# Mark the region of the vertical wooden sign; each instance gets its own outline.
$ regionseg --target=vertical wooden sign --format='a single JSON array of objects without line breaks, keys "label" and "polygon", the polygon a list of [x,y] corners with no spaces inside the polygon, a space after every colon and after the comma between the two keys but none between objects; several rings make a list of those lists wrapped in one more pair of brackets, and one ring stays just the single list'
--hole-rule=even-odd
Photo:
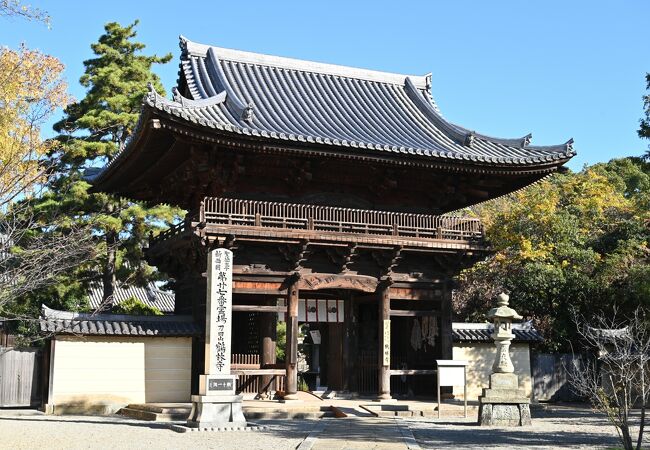
[{"label": "vertical wooden sign", "polygon": [[391,342],[391,320],[386,318],[383,322],[383,366],[390,366]]},{"label": "vertical wooden sign", "polygon": [[206,372],[210,375],[230,375],[231,353],[232,305],[232,276],[233,254],[230,250],[219,248],[208,253],[206,324],[206,341],[205,362]]}]

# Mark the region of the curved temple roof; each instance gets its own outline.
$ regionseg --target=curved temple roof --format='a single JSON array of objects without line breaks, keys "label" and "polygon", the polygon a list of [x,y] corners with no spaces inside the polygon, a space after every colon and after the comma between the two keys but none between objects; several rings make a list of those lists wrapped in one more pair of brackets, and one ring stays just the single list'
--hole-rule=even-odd
[{"label": "curved temple roof", "polygon": [[150,105],[204,126],[282,140],[319,143],[348,147],[490,163],[523,165],[567,160],[573,156],[572,140],[562,145],[543,147],[529,145],[531,134],[517,139],[498,139],[482,135],[453,124],[443,118],[430,94],[430,76],[412,76],[380,72],[232,50],[193,43],[181,37],[181,83],[191,98],[184,98],[175,89],[173,102],[152,93],[146,100]]},{"label": "curved temple roof", "polygon": [[[173,90],[173,101],[162,97],[151,88],[144,100],[144,108],[159,112],[192,126],[292,145],[323,145],[378,156],[392,155],[441,162],[531,170],[557,168],[575,155],[572,139],[561,145],[549,146],[530,146],[531,135],[513,139],[502,139],[485,136],[449,122],[442,116],[430,94],[430,75],[416,76],[381,72],[233,50],[194,43],[181,36],[180,45],[182,50],[179,86]],[[103,170],[90,177],[99,184],[131,150],[128,146]]]}]

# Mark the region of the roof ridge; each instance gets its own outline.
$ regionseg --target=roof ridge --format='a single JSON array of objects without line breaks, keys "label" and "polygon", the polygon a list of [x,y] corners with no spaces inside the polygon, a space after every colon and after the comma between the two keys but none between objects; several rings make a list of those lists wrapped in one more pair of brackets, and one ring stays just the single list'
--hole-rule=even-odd
[{"label": "roof ridge", "polygon": [[180,40],[180,46],[184,54],[202,57],[206,57],[211,49],[222,60],[274,67],[289,70],[293,70],[359,79],[369,81],[404,86],[407,78],[411,79],[418,89],[428,89],[431,75],[413,75],[367,69],[348,66],[266,54],[239,50],[203,44],[194,42],[181,35]]},{"label": "roof ridge", "polygon": [[41,319],[67,320],[76,321],[90,320],[99,321],[128,321],[151,322],[193,322],[193,318],[189,315],[138,315],[102,313],[98,314],[90,313],[84,313],[58,310],[50,308],[43,304],[41,307]]}]

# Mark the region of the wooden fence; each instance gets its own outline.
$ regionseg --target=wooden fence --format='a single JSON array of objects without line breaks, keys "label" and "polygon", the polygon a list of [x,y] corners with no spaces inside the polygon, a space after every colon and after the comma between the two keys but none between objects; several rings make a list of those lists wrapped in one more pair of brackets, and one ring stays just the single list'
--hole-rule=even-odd
[{"label": "wooden fence", "polygon": [[[284,391],[285,382],[286,376],[280,375],[274,375],[270,385],[266,386],[263,385],[264,375],[258,373],[264,370],[261,367],[259,354],[232,354],[231,361],[231,371],[239,372],[239,378],[236,385],[236,393],[252,393],[256,394],[265,390],[269,392],[278,391]],[[246,374],[247,371],[255,374]]]},{"label": "wooden fence", "polygon": [[40,403],[40,374],[41,352],[35,349],[29,349],[17,350],[10,347],[0,347],[0,407],[22,407],[34,405]]},{"label": "wooden fence", "polygon": [[570,372],[574,360],[582,358],[582,355],[564,354],[533,353],[531,356],[531,371],[533,382],[533,398],[538,401],[563,402],[579,401],[581,400],[572,390],[569,382]]},{"label": "wooden fence", "polygon": [[376,352],[361,352],[358,356],[356,364],[356,375],[355,379],[357,392],[364,394],[376,394],[378,391],[378,358]]}]

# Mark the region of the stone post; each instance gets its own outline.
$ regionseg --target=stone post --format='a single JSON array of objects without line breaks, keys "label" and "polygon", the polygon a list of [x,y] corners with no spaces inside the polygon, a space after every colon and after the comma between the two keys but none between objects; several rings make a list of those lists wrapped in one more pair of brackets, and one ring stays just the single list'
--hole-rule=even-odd
[{"label": "stone post", "polygon": [[242,395],[235,395],[237,375],[230,375],[232,318],[232,279],[233,253],[226,249],[217,249],[209,252],[207,264],[207,281],[205,355],[205,373],[199,377],[199,395],[192,395],[192,410],[186,425],[201,429],[228,426],[247,426],[242,410]]},{"label": "stone post", "polygon": [[393,280],[387,279],[380,286],[380,298],[378,304],[378,342],[378,401],[388,401],[392,399],[390,391],[390,380],[391,332],[390,307],[390,286]]},{"label": "stone post", "polygon": [[498,306],[488,312],[488,317],[494,321],[494,329],[492,335],[496,348],[496,353],[490,377],[490,388],[483,389],[483,393],[479,398],[479,425],[500,426],[512,426],[529,425],[531,421],[529,404],[530,400],[526,396],[523,389],[519,389],[518,382],[518,377],[514,372],[514,367],[510,358],[509,349],[512,340],[515,336],[512,332],[512,320],[522,318],[516,311],[509,307],[509,296],[503,293],[498,296]]}]

